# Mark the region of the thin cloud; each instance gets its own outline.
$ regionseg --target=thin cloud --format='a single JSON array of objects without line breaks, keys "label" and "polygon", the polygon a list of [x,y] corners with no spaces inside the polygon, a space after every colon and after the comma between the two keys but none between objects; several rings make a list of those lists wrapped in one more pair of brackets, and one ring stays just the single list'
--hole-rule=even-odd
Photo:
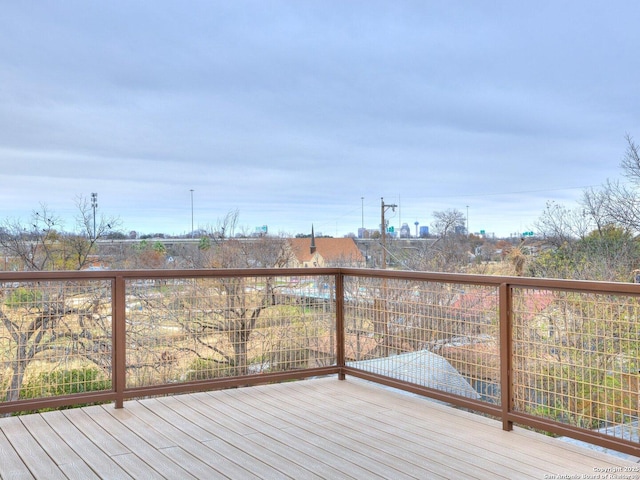
[{"label": "thin cloud", "polygon": [[199,2],[110,2],[102,4],[68,1],[35,6],[25,2],[5,6],[0,22],[4,40],[0,46],[0,159],[3,187],[0,217],[23,217],[42,202],[71,219],[76,196],[99,192],[100,208],[123,219],[125,229],[181,234],[191,227],[190,190],[194,189],[194,215],[197,226],[211,225],[229,210],[239,209],[241,223],[250,228],[267,224],[272,232],[307,233],[312,223],[332,236],[356,231],[364,218],[368,228],[378,228],[381,196],[402,205],[393,222],[430,224],[433,210],[456,208],[470,215],[470,229],[506,234],[530,227],[550,199],[572,203],[581,196],[580,185],[598,185],[619,173],[625,134],[640,131],[636,52],[640,37],[635,21],[640,11],[637,2],[559,2],[470,4],[458,5],[447,2]]}]

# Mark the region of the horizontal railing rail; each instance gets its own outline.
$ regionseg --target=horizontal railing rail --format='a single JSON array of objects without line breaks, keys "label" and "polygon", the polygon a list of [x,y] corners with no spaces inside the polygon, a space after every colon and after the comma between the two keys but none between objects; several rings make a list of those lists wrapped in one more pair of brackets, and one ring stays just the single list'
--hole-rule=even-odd
[{"label": "horizontal railing rail", "polygon": [[98,402],[114,402],[118,408],[130,398],[286,381],[321,375],[351,375],[420,394],[499,418],[507,431],[516,423],[640,456],[638,413],[640,398],[640,287],[635,284],[345,268],[289,269],[140,270],[72,272],[0,272],[0,415]]}]

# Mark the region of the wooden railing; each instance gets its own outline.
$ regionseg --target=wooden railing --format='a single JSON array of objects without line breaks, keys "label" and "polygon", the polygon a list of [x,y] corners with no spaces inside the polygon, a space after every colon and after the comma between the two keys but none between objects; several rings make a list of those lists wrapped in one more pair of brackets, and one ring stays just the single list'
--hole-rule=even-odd
[{"label": "wooden railing", "polygon": [[114,402],[118,408],[129,398],[277,382],[321,375],[355,376],[424,395],[499,418],[507,431],[515,423],[639,455],[638,428],[640,333],[640,286],[629,284],[340,268],[315,269],[185,270],[0,273],[0,415],[97,402]]}]

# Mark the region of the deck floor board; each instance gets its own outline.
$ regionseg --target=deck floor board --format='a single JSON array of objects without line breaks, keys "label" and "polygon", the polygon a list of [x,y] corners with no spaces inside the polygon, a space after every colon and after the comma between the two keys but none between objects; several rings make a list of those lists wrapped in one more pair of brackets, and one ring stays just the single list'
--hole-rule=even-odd
[{"label": "deck floor board", "polygon": [[129,401],[120,410],[108,405],[14,417],[0,418],[0,478],[62,478],[141,478],[319,479],[400,479],[404,478],[535,479],[595,475],[598,468],[624,467],[635,469],[639,464],[519,428],[505,433],[498,421],[350,377],[345,382],[329,377],[297,382]]}]

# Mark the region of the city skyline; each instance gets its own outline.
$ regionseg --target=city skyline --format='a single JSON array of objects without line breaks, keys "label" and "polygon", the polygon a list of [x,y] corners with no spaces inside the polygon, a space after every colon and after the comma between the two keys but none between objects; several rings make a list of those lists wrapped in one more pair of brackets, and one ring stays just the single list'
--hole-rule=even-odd
[{"label": "city skyline", "polygon": [[[296,231],[274,230],[273,225],[265,224],[251,226],[242,223],[242,212],[236,211],[221,212],[219,216],[210,220],[205,226],[196,220],[195,203],[192,199],[187,221],[177,220],[176,225],[189,223],[190,228],[179,230],[163,230],[159,224],[155,224],[150,220],[144,224],[146,228],[138,228],[125,222],[116,212],[100,209],[98,191],[75,199],[73,203],[83,200],[93,213],[93,222],[100,222],[100,217],[104,216],[119,221],[110,232],[127,235],[134,230],[139,236],[147,236],[153,234],[162,234],[175,237],[188,236],[192,233],[202,232],[213,233],[229,214],[237,214],[237,223],[234,227],[233,235],[250,236],[254,234],[262,234],[286,236],[309,235],[314,227],[317,236],[329,236],[333,237],[354,236],[359,237],[361,230],[372,232],[381,230],[381,219],[380,204],[385,198],[378,199],[377,216],[365,210],[364,197],[361,197],[361,206],[359,212],[361,224],[355,225],[343,225],[343,231],[334,231],[315,227],[312,221],[305,230],[302,220],[303,229]],[[76,220],[81,212],[75,204],[66,217],[53,210],[46,202],[42,202],[25,216],[9,215],[1,220],[12,223],[16,221],[27,227],[31,225],[34,218],[41,217],[44,209],[51,217],[50,224],[54,229],[70,233],[84,233],[84,227],[78,226]],[[399,237],[402,228],[407,226],[410,238],[420,237],[426,226],[429,235],[434,235],[436,228],[431,215],[427,215],[429,221],[412,220],[402,216],[403,205],[394,204],[394,209],[385,208],[385,218],[388,234]],[[464,218],[464,229],[471,234],[500,238],[519,236],[531,230],[531,225],[524,228],[512,228],[508,233],[498,232],[486,227],[474,229],[470,228],[470,206],[466,205],[463,210],[455,208],[446,208],[442,210],[457,210]],[[191,199],[195,193],[192,188],[190,194]],[[349,217],[353,218],[353,210]]]}]

